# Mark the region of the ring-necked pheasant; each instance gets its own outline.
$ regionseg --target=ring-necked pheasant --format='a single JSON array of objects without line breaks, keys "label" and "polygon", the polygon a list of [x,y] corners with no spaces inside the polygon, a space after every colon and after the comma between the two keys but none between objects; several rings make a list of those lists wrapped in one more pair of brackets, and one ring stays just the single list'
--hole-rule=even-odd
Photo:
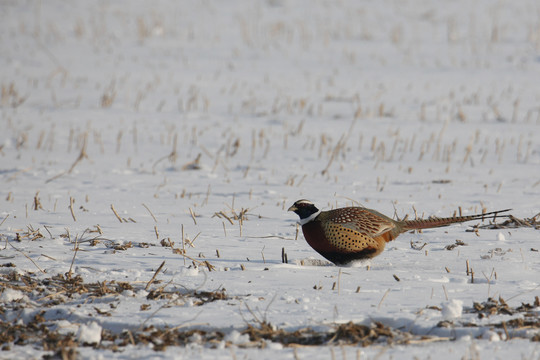
[{"label": "ring-necked pheasant", "polygon": [[374,210],[361,207],[350,207],[340,208],[328,211],[321,211],[311,202],[307,200],[297,200],[288,210],[296,213],[299,217],[305,239],[311,247],[324,257],[337,265],[346,265],[353,261],[372,258],[380,254],[384,249],[386,243],[395,239],[402,233],[412,230],[440,227],[473,220],[484,219],[490,215],[495,217],[499,213],[509,211],[509,209],[474,215],[443,218],[435,218],[412,220],[394,220]]}]

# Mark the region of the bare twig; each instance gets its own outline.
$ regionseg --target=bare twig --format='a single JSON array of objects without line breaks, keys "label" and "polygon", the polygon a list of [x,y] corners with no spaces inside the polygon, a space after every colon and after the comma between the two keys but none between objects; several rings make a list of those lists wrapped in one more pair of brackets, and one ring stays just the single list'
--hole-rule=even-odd
[{"label": "bare twig", "polygon": [[447,290],[444,284],[442,286],[445,296],[446,301],[450,300],[449,299]]},{"label": "bare twig", "polygon": [[113,204],[111,204],[111,208],[114,214],[121,224],[123,221],[124,220],[120,217],[115,209]]},{"label": "bare twig", "polygon": [[193,243],[194,243],[194,242],[198,237],[201,233],[200,231],[193,239],[194,240],[190,240],[187,236],[185,239],[185,240],[191,247],[195,247]]},{"label": "bare twig", "polygon": [[43,256],[51,260],[56,261],[58,260],[52,257],[42,253],[41,256]]},{"label": "bare twig", "polygon": [[177,134],[175,133],[173,140],[173,148],[170,154],[163,157],[159,159],[153,164],[152,169],[153,173],[155,173],[155,169],[158,164],[162,161],[166,159],[168,159],[173,165],[175,164],[178,157],[177,148]]},{"label": "bare twig", "polygon": [[338,295],[340,295],[340,288],[341,278],[342,270],[340,266],[338,274],[337,285]]},{"label": "bare twig", "polygon": [[70,267],[70,268],[66,276],[69,279],[71,279],[72,269],[74,264],[75,258],[79,249],[78,236],[76,236],[75,239],[75,244],[74,253]]},{"label": "bare twig", "polygon": [[38,269],[40,271],[43,273],[47,273],[39,267],[32,259],[21,250],[17,248],[10,243],[9,243],[14,249],[22,254],[34,264]]},{"label": "bare twig", "polygon": [[377,309],[381,309],[380,308],[383,302],[389,293],[390,291],[390,289],[387,289],[380,301],[377,307]]},{"label": "bare twig", "polygon": [[197,225],[197,223],[194,212],[193,211],[190,207],[189,209],[190,213],[195,225]]},{"label": "bare twig", "polygon": [[4,225],[3,224],[7,219],[10,215],[11,214],[7,214],[4,218],[0,223],[0,226]]},{"label": "bare twig", "polygon": [[53,239],[53,237],[50,231],[49,230],[47,225],[44,225],[45,230],[47,231],[51,239]]},{"label": "bare twig", "polygon": [[[182,247],[182,254],[184,255],[186,254],[185,245],[184,236],[185,238],[184,231],[184,226],[182,223],[181,227]],[[186,265],[185,256],[184,258],[184,265]]]},{"label": "bare twig", "polygon": [[72,217],[75,222],[77,221],[76,217],[74,213],[73,205],[75,200],[74,199],[73,197],[70,197],[70,203],[69,207]]},{"label": "bare twig", "polygon": [[148,290],[149,286],[153,283],[158,274],[162,269],[165,264],[165,262],[164,260],[155,272],[153,276],[147,284],[145,288],[145,290]]},{"label": "bare twig", "polygon": [[84,159],[88,159],[88,156],[86,152],[87,142],[87,138],[88,134],[86,133],[85,133],[82,146],[81,151],[78,157],[67,171],[64,171],[45,181],[48,183],[66,174],[70,174],[79,163]]},{"label": "bare twig", "polygon": [[142,206],[145,207],[145,208],[150,214],[155,222],[157,223],[157,219],[156,218],[150,209],[143,203]]}]

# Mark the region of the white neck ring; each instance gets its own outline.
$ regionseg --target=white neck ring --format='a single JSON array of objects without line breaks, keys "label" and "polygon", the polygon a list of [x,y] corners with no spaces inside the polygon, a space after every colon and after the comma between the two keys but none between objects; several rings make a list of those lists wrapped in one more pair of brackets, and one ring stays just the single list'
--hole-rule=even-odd
[{"label": "white neck ring", "polygon": [[321,210],[318,210],[318,211],[314,213],[308,217],[303,219],[300,219],[298,223],[301,225],[304,225],[314,220],[321,212]]}]

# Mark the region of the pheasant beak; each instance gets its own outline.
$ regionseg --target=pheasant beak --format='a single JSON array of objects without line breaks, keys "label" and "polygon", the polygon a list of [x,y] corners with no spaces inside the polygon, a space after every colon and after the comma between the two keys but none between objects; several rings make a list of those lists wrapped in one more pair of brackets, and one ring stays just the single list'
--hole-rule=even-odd
[{"label": "pheasant beak", "polygon": [[299,209],[294,205],[293,205],[287,209],[289,210],[287,211],[295,211]]}]

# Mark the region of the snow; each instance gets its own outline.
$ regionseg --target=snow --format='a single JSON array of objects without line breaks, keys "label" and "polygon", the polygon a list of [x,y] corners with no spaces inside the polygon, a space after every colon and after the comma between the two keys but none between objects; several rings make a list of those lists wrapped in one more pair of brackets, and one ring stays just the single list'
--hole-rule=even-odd
[{"label": "snow", "polygon": [[20,300],[24,298],[24,293],[20,291],[9,288],[4,288],[0,296],[0,302],[7,303]]},{"label": "snow", "polygon": [[233,330],[226,336],[225,340],[230,342],[234,344],[239,344],[248,343],[249,341],[249,336],[246,334],[242,335],[239,331]]},{"label": "snow", "polygon": [[[430,358],[539,358],[539,344],[530,340],[538,330],[516,329],[508,341],[503,330],[490,325],[521,316],[496,314],[479,320],[472,303],[502,298],[514,309],[540,295],[540,233],[533,228],[481,229],[474,233],[467,224],[403,234],[375,259],[342,269],[329,264],[307,245],[297,227],[297,216],[286,211],[296,199],[310,199],[322,210],[360,204],[390,216],[451,216],[460,210],[464,215],[509,208],[515,218],[530,218],[540,212],[540,110],[540,9],[538,1],[360,2],[354,1],[210,1],[200,2],[140,1],[90,2],[6,1],[0,4],[0,114],[0,275],[46,280],[58,274],[80,276],[84,283],[113,287],[125,281],[134,288],[111,293],[67,294],[59,287],[56,293],[1,288],[2,321],[29,324],[40,313],[46,326],[76,335],[80,358],[285,358]],[[332,345],[291,348],[268,340],[264,349],[246,347],[245,327],[265,321],[288,332],[308,327],[323,330],[351,322],[368,325],[375,322],[417,335],[448,337],[453,340],[412,344]],[[195,335],[190,344],[155,350],[152,345],[128,344],[118,352],[86,344],[103,344],[102,333],[136,332],[145,327],[220,330],[226,337],[213,348]],[[10,344],[6,357],[35,358],[53,354],[39,346]],[[224,290],[228,299],[203,302],[194,294]],[[171,297],[151,299],[160,288]],[[458,239],[466,244],[447,251]],[[289,263],[281,263],[283,248]],[[233,218],[244,212],[243,221]]]},{"label": "snow", "polygon": [[85,344],[98,344],[101,340],[101,335],[102,327],[95,322],[91,322],[89,325],[84,324],[80,325],[77,334],[77,338],[80,343]]},{"label": "snow", "polygon": [[448,320],[452,320],[458,318],[462,316],[463,306],[463,301],[454,299],[449,301],[442,303],[441,310],[442,315],[444,319]]}]

